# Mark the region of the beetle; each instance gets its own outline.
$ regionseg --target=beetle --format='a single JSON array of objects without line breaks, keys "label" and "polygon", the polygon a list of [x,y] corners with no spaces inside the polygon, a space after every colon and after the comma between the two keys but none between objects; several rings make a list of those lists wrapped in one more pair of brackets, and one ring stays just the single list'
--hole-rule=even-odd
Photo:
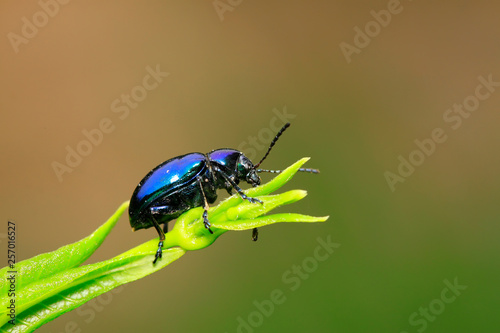
[{"label": "beetle", "polygon": [[[272,141],[264,157],[255,165],[240,151],[233,149],[225,148],[213,150],[207,154],[199,153],[191,153],[175,157],[162,163],[150,171],[140,182],[135,189],[130,200],[129,213],[130,224],[133,231],[154,227],[159,235],[159,242],[153,265],[162,255],[162,248],[165,234],[168,230],[168,222],[176,218],[191,208],[204,206],[204,211],[202,215],[205,227],[212,233],[208,216],[209,204],[214,203],[217,198],[217,189],[225,189],[231,195],[234,188],[241,198],[252,203],[263,203],[257,198],[248,197],[238,185],[240,181],[244,181],[253,186],[258,186],[262,182],[257,172],[265,172],[278,173],[282,170],[275,170],[257,169],[266,158],[281,135],[291,124],[287,123],[281,128]],[[254,228],[252,234],[252,240],[256,241],[258,237],[258,230]],[[319,173],[316,169],[301,168],[299,171]],[[159,225],[164,223],[163,230]]]}]

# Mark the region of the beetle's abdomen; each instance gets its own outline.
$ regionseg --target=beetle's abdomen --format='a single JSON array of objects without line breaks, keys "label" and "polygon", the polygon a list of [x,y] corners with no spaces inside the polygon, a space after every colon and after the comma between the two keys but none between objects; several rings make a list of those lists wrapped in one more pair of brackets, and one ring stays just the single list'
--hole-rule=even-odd
[{"label": "beetle's abdomen", "polygon": [[155,206],[167,206],[172,207],[167,214],[159,218],[159,223],[163,223],[178,217],[181,213],[190,208],[183,203],[186,195],[193,190],[193,182],[196,183],[196,176],[207,173],[207,159],[205,155],[200,153],[192,153],[173,158],[159,165],[148,173],[141,181],[135,190],[130,201],[129,214],[131,227],[135,229],[148,228],[152,226],[152,222],[149,219],[149,208]]}]

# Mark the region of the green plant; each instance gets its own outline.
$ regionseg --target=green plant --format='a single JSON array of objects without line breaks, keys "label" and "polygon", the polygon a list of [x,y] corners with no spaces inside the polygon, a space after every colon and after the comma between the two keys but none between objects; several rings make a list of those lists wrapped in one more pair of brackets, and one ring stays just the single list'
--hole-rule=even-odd
[{"label": "green plant", "polygon": [[[0,270],[0,292],[0,332],[30,332],[53,319],[118,286],[139,279],[159,270],[178,259],[188,251],[202,249],[210,245],[221,235],[230,230],[245,230],[280,222],[324,222],[328,217],[318,217],[289,213],[263,215],[277,207],[295,202],[305,197],[306,192],[302,190],[293,190],[277,195],[269,195],[290,180],[297,171],[309,158],[303,158],[288,168],[264,185],[246,190],[247,195],[261,199],[263,204],[253,204],[243,200],[238,196],[232,196],[209,210],[209,216],[214,234],[210,234],[205,228],[201,219],[202,207],[189,210],[178,218],[173,228],[165,237],[163,258],[153,265],[152,261],[157,248],[158,240],[153,239],[111,259],[88,265],[80,266],[100,245],[104,240],[128,206],[128,202],[123,203],[108,221],[89,236],[78,242],[64,246],[52,252],[39,255],[16,264],[14,269],[7,267]],[[9,322],[9,306],[13,297],[7,295],[11,284],[7,279],[11,270],[16,271],[15,302],[15,326]]]}]

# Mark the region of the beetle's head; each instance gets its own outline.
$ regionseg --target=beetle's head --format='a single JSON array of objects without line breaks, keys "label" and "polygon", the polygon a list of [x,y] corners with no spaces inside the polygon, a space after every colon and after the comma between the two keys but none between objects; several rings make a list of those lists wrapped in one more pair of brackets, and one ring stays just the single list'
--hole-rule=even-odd
[{"label": "beetle's head", "polygon": [[242,153],[241,153],[237,163],[237,174],[238,178],[244,180],[248,183],[255,187],[256,186],[260,185],[261,181],[256,169],[252,162]]}]

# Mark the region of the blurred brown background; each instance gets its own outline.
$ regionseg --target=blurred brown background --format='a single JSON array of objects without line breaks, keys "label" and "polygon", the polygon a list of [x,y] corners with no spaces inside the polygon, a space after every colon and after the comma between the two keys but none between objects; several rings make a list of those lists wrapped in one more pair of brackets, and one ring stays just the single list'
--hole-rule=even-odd
[{"label": "blurred brown background", "polygon": [[[357,1],[277,1],[271,2],[239,1],[197,2],[129,1],[73,1],[66,4],[48,0],[22,2],[0,1],[0,106],[1,114],[0,149],[2,249],[6,250],[7,219],[16,220],[18,261],[84,238],[106,220],[123,201],[128,200],[139,180],[153,167],[171,157],[193,151],[207,152],[220,147],[241,147],[257,161],[266,149],[251,147],[249,136],[257,137],[257,145],[266,145],[269,129],[284,124],[275,115],[287,113],[292,125],[262,167],[280,169],[305,156],[313,157],[307,166],[322,169],[319,176],[299,174],[288,187],[308,189],[309,197],[286,210],[331,217],[327,223],[314,225],[276,225],[261,229],[260,241],[252,244],[249,232],[228,233],[206,250],[190,253],[160,272],[130,284],[42,327],[39,332],[128,332],[149,331],[188,332],[492,332],[498,330],[499,232],[499,125],[500,86],[479,87],[484,100],[474,99],[480,76],[500,82],[499,6],[485,1]],[[89,262],[107,259],[156,236],[154,229],[132,233],[126,215]],[[416,147],[415,140],[425,141],[437,127],[447,136],[404,182],[397,182],[392,191],[384,174],[388,171],[397,175],[400,155],[407,160]],[[314,254],[320,236],[342,245],[292,291],[282,275]],[[93,149],[70,171],[57,176],[52,163],[66,164],[67,149]],[[268,316],[255,314],[257,303],[268,300],[273,289],[283,290],[287,299]],[[96,145],[85,147],[83,131],[98,128],[103,120],[112,128]],[[446,111],[466,99],[474,110],[467,117]],[[455,279],[467,288],[443,299],[442,293]],[[144,77],[157,68],[162,73],[157,82],[148,78],[144,90]],[[353,54],[342,53],[348,43]],[[420,311],[429,307],[428,317]]]}]

